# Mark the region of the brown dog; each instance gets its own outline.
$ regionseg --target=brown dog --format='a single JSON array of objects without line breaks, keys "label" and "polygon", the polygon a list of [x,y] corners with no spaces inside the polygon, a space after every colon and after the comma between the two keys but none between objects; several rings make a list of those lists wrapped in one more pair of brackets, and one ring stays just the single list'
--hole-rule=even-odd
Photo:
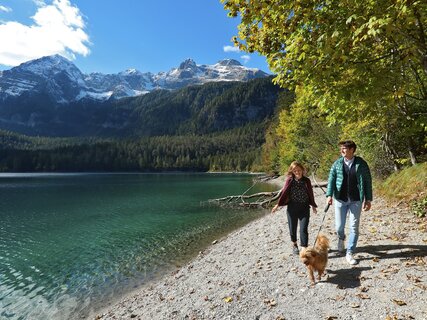
[{"label": "brown dog", "polygon": [[314,275],[314,271],[316,270],[318,274],[317,280],[318,278],[319,282],[325,270],[327,263],[328,259],[328,255],[329,241],[327,237],[321,234],[317,239],[316,244],[315,242],[315,247],[311,247],[303,248],[300,253],[300,259],[307,267],[312,286],[315,284]]}]

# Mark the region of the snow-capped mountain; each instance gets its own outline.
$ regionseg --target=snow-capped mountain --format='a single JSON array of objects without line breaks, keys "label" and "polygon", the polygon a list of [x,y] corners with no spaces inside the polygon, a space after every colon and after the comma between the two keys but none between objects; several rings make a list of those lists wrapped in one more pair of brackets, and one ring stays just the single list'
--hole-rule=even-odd
[{"label": "snow-capped mountain", "polygon": [[59,55],[53,55],[29,61],[11,69],[0,72],[0,108],[2,102],[13,100],[30,99],[35,96],[42,96],[49,99],[52,103],[62,105],[86,99],[97,100],[101,101],[144,94],[156,89],[178,89],[188,85],[201,84],[214,81],[245,81],[255,78],[269,76],[261,70],[244,67],[238,61],[230,59],[220,61],[213,65],[197,65],[192,59],[188,59],[181,63],[178,68],[174,68],[167,72],[161,72],[157,74],[143,73],[135,69],[131,69],[115,74],[108,74],[96,73],[84,74],[70,61]]},{"label": "snow-capped mountain", "polygon": [[56,103],[67,103],[73,100],[80,92],[81,88],[85,86],[84,76],[80,70],[72,63],[68,60],[59,55],[54,55],[31,61],[24,63],[17,67],[4,71],[0,76],[0,101],[10,97],[16,98],[29,93],[47,93]]},{"label": "snow-capped mountain", "polygon": [[169,72],[163,72],[159,73],[153,77],[155,86],[159,88],[174,89],[181,88],[188,85],[199,84],[216,81],[246,81],[255,78],[268,76],[266,73],[257,69],[252,69],[242,66],[238,61],[231,59],[222,60],[213,65],[197,65],[194,60],[188,59],[181,63],[179,67],[171,69]]}]

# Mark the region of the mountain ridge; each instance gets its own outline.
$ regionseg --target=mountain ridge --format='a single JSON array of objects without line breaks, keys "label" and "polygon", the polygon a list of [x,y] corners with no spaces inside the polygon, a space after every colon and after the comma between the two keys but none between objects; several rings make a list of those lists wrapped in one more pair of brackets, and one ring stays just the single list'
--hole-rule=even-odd
[{"label": "mountain ridge", "polygon": [[113,74],[105,74],[98,72],[85,74],[73,63],[60,55],[53,55],[25,62],[18,66],[0,72],[0,101],[16,100],[23,96],[28,95],[47,94],[54,104],[64,105],[85,99],[102,101],[126,97],[142,95],[157,89],[175,90],[190,85],[221,81],[246,81],[256,78],[266,77],[268,74],[258,69],[244,67],[238,61],[230,59],[221,60],[213,65],[198,65],[193,59],[186,59],[179,66],[168,71],[155,74],[150,72],[144,72],[134,69],[129,69]]},{"label": "mountain ridge", "polygon": [[248,123],[263,121],[274,113],[276,102],[280,89],[272,83],[271,77],[250,80],[246,82],[233,81],[221,82],[211,82],[200,85],[193,85],[175,90],[154,90],[144,95],[104,101],[90,100],[80,100],[65,105],[58,105],[52,102],[46,94],[26,96],[16,104],[0,104],[0,129],[7,130],[33,136],[66,137],[76,136],[83,137],[93,136],[98,137],[155,136],[185,134],[202,134],[220,131],[242,126]]}]

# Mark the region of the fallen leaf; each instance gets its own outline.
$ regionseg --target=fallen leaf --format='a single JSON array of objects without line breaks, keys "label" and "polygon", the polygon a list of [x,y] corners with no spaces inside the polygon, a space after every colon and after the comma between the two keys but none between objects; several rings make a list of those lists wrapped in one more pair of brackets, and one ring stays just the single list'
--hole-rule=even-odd
[{"label": "fallen leaf", "polygon": [[336,316],[329,316],[325,319],[328,320],[334,320],[339,318]]},{"label": "fallen leaf", "polygon": [[225,297],[223,300],[228,303],[232,302],[233,300],[233,298],[231,297]]},{"label": "fallen leaf", "polygon": [[379,262],[379,258],[377,257],[375,257],[371,260],[374,262]]},{"label": "fallen leaf", "polygon": [[349,307],[355,308],[359,308],[360,306],[360,304],[354,303],[349,305],[351,306]]},{"label": "fallen leaf", "polygon": [[401,300],[393,299],[391,300],[397,304],[397,305],[402,306],[407,305],[406,302],[405,302]]},{"label": "fallen leaf", "polygon": [[420,288],[425,291],[427,291],[427,286],[423,284],[418,283],[416,284],[415,285],[415,286]]},{"label": "fallen leaf", "polygon": [[424,259],[424,257],[415,257],[415,260],[418,265],[425,265],[427,264],[427,260]]},{"label": "fallen leaf", "polygon": [[370,297],[366,294],[360,293],[355,295],[362,299],[370,299]]},{"label": "fallen leaf", "polygon": [[387,269],[382,269],[381,272],[384,273],[396,273],[400,270],[399,269],[395,267],[391,267]]},{"label": "fallen leaf", "polygon": [[415,276],[411,275],[406,275],[408,280],[411,280],[416,283],[422,282],[423,281],[419,278]]}]

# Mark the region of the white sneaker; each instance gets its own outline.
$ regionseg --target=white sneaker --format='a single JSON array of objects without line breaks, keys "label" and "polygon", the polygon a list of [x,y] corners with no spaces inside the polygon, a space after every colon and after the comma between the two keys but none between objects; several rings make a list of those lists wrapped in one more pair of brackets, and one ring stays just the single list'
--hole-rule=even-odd
[{"label": "white sneaker", "polygon": [[345,249],[344,244],[344,240],[340,239],[338,239],[337,250],[339,252],[344,252]]},{"label": "white sneaker", "polygon": [[347,253],[346,255],[346,259],[349,264],[352,265],[356,265],[358,263],[356,259],[355,260],[352,253]]}]

